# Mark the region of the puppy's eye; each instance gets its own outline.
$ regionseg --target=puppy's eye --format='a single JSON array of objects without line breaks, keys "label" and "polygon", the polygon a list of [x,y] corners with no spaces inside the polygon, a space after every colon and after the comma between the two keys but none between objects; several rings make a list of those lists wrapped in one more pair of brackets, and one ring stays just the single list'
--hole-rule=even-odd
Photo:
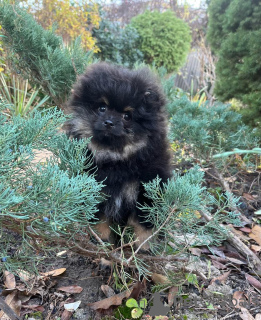
[{"label": "puppy's eye", "polygon": [[126,121],[130,121],[131,119],[131,115],[129,113],[125,113],[123,116],[123,119]]},{"label": "puppy's eye", "polygon": [[99,107],[99,111],[101,112],[105,112],[107,108],[105,107],[107,106],[103,105]]}]

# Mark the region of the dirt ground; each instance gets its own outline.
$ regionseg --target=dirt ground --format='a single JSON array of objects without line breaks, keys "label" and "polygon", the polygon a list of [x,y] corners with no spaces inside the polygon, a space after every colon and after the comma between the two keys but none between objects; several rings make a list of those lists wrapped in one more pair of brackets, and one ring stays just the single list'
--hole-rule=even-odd
[{"label": "dirt ground", "polygon": [[[161,291],[157,302],[155,293],[152,288],[153,281],[149,278],[136,283],[136,289],[130,289],[137,302],[143,298],[147,298],[148,304],[142,315],[142,319],[156,319],[160,320],[175,319],[228,319],[261,320],[261,280],[254,270],[250,269],[247,259],[232,246],[230,242],[225,241],[221,247],[201,247],[191,251],[192,255],[197,258],[197,270],[204,278],[198,277],[198,282],[188,281],[178,288],[172,285]],[[0,287],[2,295],[13,310],[20,310],[20,319],[44,319],[49,320],[86,319],[131,319],[131,316],[124,316],[124,308],[116,313],[117,308],[110,300],[107,305],[107,310],[90,304],[106,299],[112,299],[117,300],[122,293],[124,298],[115,304],[125,306],[126,294],[121,292],[115,283],[116,279],[113,268],[101,266],[99,260],[85,257],[66,250],[61,256],[48,257],[39,267],[40,277],[23,281],[22,277],[16,276],[13,282],[6,281],[6,276],[1,278]],[[241,198],[240,211],[252,222],[237,230],[238,236],[258,257],[261,251],[261,230],[259,217],[254,213],[261,208],[261,171],[247,172],[242,170],[237,172],[233,175],[225,178],[234,194]],[[206,184],[210,189],[219,190],[220,184],[213,177],[213,171],[206,172]],[[73,313],[71,309],[65,310],[65,304],[79,302],[80,304]],[[7,301],[7,297],[12,295],[21,302],[19,308],[15,306],[15,301]],[[0,320],[10,319],[0,311]],[[51,270],[60,270],[55,274],[47,274]],[[180,277],[175,272],[172,277]],[[253,238],[254,228],[257,236]]]}]

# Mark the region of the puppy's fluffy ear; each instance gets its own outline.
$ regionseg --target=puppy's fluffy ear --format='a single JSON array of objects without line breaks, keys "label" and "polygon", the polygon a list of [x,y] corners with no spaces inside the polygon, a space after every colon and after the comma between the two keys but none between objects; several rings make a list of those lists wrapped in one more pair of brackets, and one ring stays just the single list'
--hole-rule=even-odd
[{"label": "puppy's fluffy ear", "polygon": [[144,97],[145,101],[150,103],[151,102],[158,102],[159,100],[159,94],[156,92],[150,89],[149,89],[145,92]]}]

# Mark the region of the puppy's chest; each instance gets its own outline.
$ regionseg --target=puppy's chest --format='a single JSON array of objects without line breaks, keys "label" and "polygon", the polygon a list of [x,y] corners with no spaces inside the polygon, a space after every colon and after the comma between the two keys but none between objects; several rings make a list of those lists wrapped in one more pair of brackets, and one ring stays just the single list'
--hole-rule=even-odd
[{"label": "puppy's chest", "polygon": [[116,212],[124,209],[124,207],[129,208],[136,204],[137,199],[139,191],[140,182],[138,177],[138,173],[135,169],[134,171],[125,164],[123,163],[113,163],[115,164],[97,165],[97,173],[96,179],[103,182],[105,186],[102,191],[110,197],[106,200],[107,206],[106,204],[107,209],[112,210]]}]

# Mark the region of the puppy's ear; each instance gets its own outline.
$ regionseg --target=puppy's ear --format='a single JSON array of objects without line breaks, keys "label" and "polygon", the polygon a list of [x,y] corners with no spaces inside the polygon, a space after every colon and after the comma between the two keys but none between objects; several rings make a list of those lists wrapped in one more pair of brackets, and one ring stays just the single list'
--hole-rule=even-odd
[{"label": "puppy's ear", "polygon": [[148,89],[144,94],[144,98],[145,102],[149,103],[158,102],[159,100],[159,94],[156,92],[150,89]]}]

